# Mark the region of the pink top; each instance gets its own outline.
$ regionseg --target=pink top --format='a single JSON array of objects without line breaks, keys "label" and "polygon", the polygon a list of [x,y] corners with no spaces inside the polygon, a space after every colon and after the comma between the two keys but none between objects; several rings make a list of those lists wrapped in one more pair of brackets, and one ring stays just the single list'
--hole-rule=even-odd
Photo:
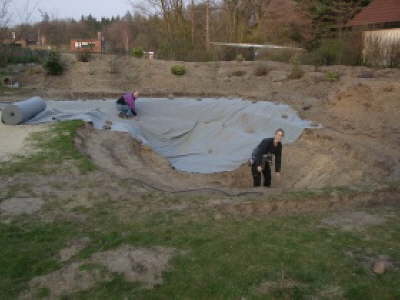
[{"label": "pink top", "polygon": [[135,103],[136,99],[132,93],[127,93],[123,95],[123,97],[126,103],[131,109],[131,110],[135,111]]}]

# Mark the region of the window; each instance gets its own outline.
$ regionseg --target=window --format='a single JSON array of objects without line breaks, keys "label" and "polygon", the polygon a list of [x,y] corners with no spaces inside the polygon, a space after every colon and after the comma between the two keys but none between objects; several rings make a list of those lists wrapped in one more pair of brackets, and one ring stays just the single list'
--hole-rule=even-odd
[{"label": "window", "polygon": [[75,42],[75,48],[77,49],[81,48],[86,49],[90,49],[94,48],[96,44],[93,42]]}]

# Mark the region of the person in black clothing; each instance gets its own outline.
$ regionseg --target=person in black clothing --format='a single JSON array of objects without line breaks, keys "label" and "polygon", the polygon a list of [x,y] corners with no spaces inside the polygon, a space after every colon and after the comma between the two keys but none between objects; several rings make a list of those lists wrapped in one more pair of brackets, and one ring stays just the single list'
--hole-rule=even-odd
[{"label": "person in black clothing", "polygon": [[272,138],[267,138],[263,139],[259,145],[254,149],[252,153],[251,166],[251,171],[252,173],[254,186],[257,187],[261,185],[262,173],[264,176],[264,187],[271,187],[271,171],[272,155],[275,155],[275,170],[279,179],[280,177],[281,166],[282,146],[281,141],[284,136],[284,130],[280,128],[275,131],[275,136]]}]

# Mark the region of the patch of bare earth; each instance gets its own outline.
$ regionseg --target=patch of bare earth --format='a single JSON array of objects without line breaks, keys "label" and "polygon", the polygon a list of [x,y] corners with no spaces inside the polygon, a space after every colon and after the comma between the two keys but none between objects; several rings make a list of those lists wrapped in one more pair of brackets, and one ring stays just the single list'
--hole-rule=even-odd
[{"label": "patch of bare earth", "polygon": [[[47,125],[37,125],[39,126],[25,125],[11,126],[5,125],[0,121],[0,161],[10,160],[9,159],[16,155],[22,155],[30,153],[34,150],[27,141],[27,138],[33,133],[42,131],[49,127]],[[0,120],[1,118],[1,110],[0,112]]]},{"label": "patch of bare earth", "polygon": [[346,231],[361,230],[369,226],[375,226],[384,224],[386,221],[386,217],[381,215],[374,215],[366,212],[360,211],[354,211],[350,212],[344,212],[333,215],[323,219],[321,222],[322,224],[339,228]]},{"label": "patch of bare earth", "polygon": [[63,249],[59,252],[60,262],[65,262],[69,260],[78,253],[85,248],[86,248],[90,241],[90,239],[88,238],[81,238],[83,239],[74,240],[69,243],[68,247],[67,247]]},{"label": "patch of bare earth", "polygon": [[303,284],[290,279],[280,279],[282,280],[274,281],[267,281],[263,282],[260,286],[255,289],[257,293],[262,295],[266,295],[278,290],[285,291],[292,290],[296,288],[301,288],[306,286]]},{"label": "patch of bare earth", "polygon": [[53,299],[70,294],[91,289],[97,284],[103,282],[111,281],[116,274],[122,275],[125,280],[129,282],[137,282],[142,284],[146,288],[150,288],[163,283],[162,275],[169,267],[169,262],[172,257],[178,253],[176,249],[170,248],[157,247],[149,248],[137,248],[125,245],[116,249],[95,253],[89,259],[82,261],[72,262],[61,269],[46,275],[32,279],[29,284],[30,290],[22,295],[19,299],[32,299],[39,289],[47,289],[50,293],[50,298]]},{"label": "patch of bare earth", "polygon": [[44,203],[43,199],[37,198],[23,197],[25,198],[13,198],[4,200],[0,204],[0,215],[7,216],[15,216],[22,215],[27,214],[25,215],[30,215],[40,210]]}]

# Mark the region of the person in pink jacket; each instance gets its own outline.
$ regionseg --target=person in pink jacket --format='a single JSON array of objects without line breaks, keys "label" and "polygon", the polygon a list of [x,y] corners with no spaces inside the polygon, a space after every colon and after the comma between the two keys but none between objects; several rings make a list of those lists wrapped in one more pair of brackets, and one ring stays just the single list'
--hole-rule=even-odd
[{"label": "person in pink jacket", "polygon": [[134,91],[134,92],[123,94],[116,102],[117,110],[120,112],[119,115],[122,118],[130,118],[137,115],[135,107],[135,102],[138,96],[139,96],[139,92],[138,91]]}]

